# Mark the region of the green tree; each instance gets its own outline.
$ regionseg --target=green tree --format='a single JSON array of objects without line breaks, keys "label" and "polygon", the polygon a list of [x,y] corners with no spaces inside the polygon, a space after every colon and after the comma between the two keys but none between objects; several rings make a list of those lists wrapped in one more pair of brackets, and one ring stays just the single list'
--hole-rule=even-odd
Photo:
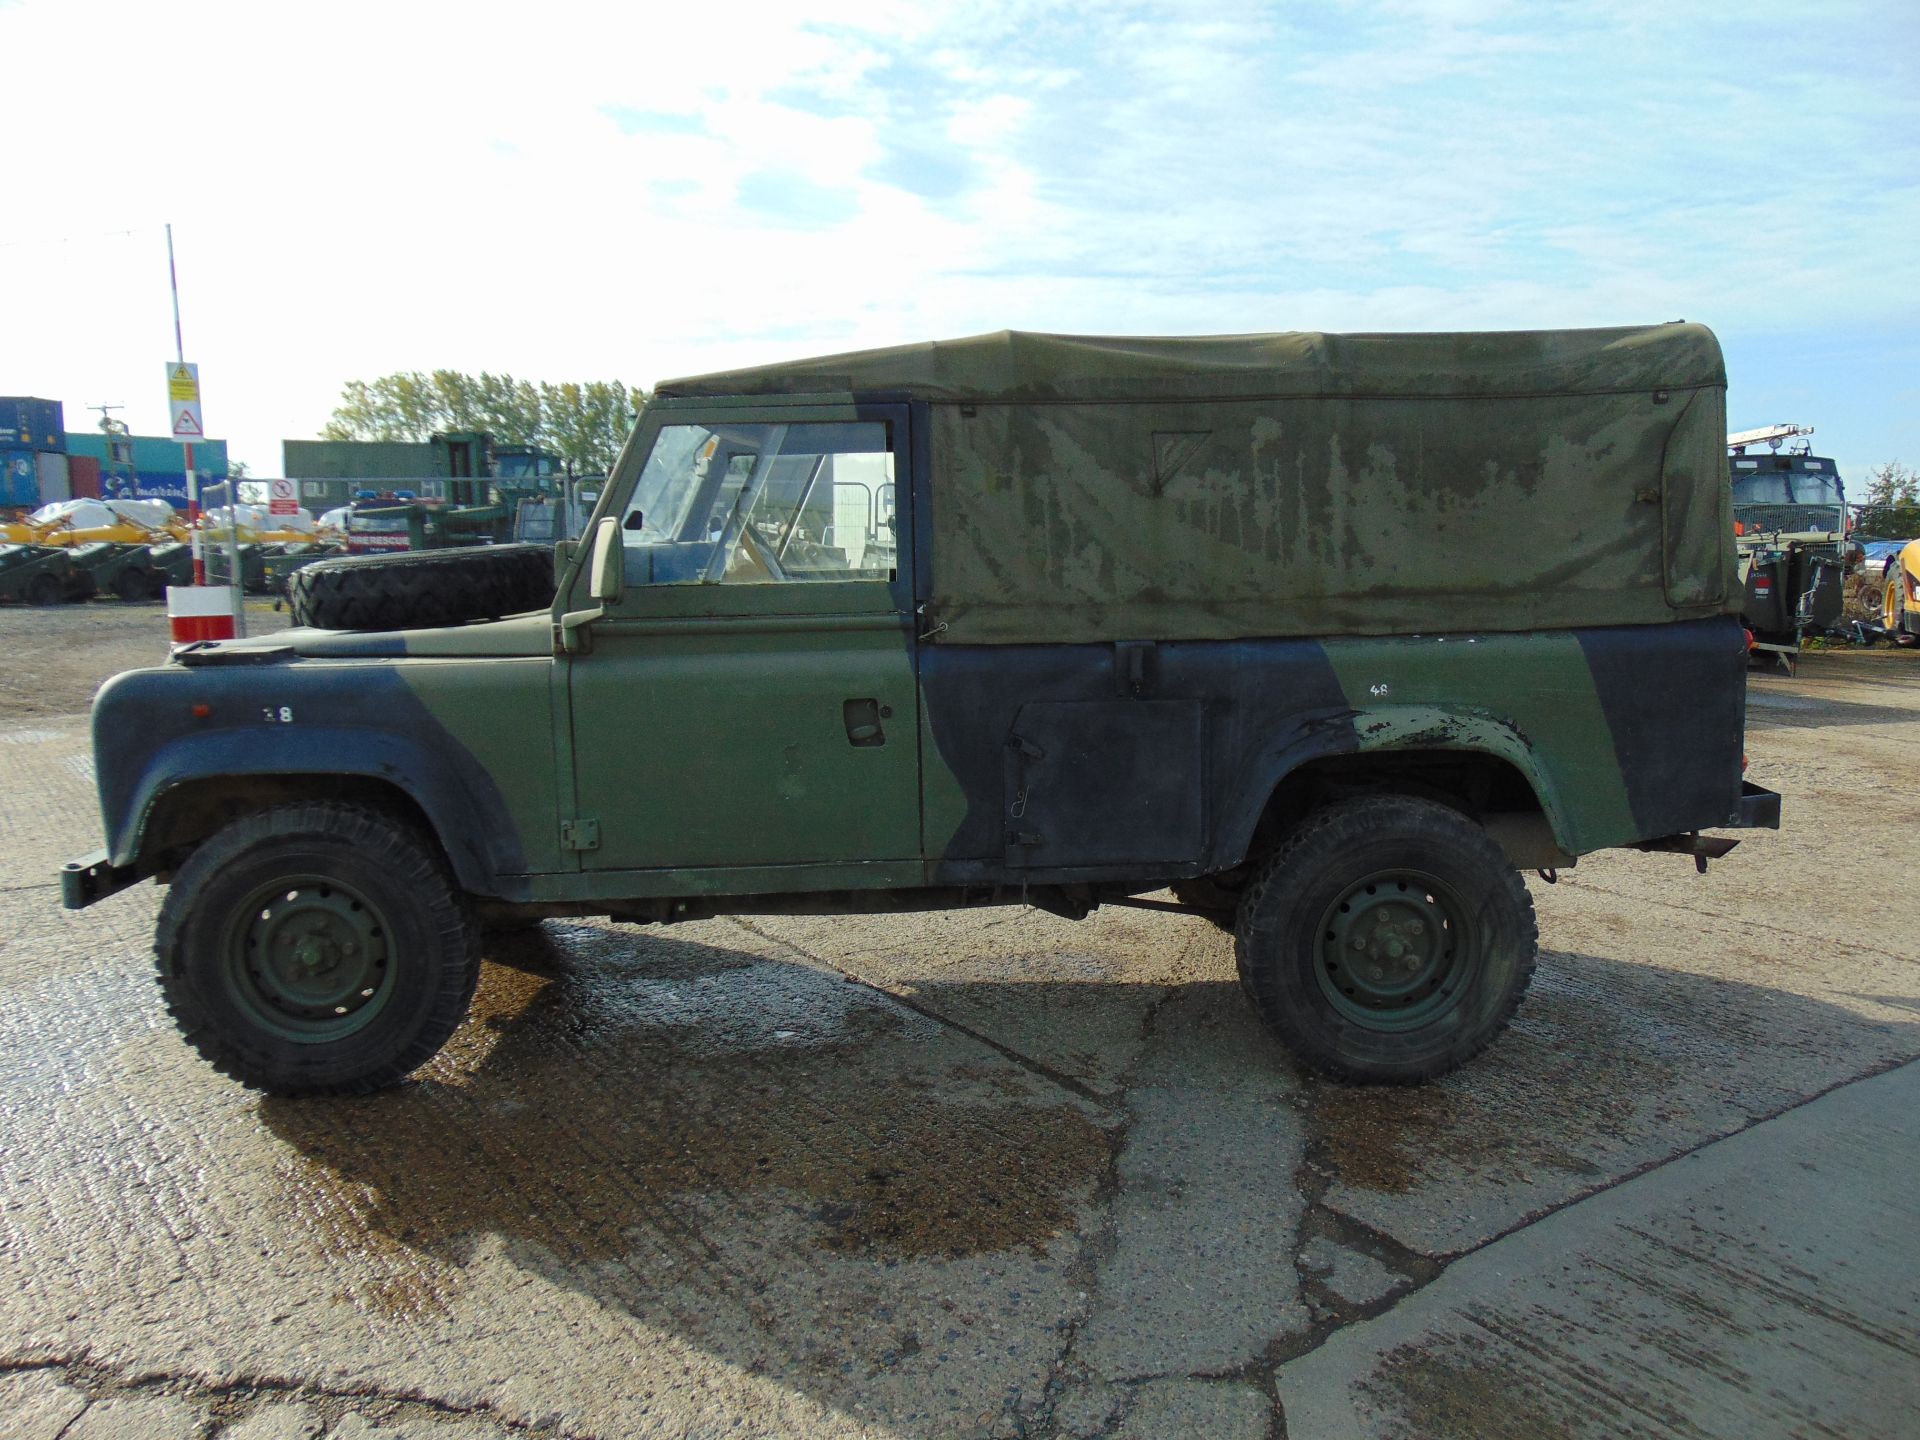
[{"label": "green tree", "polygon": [[540,385],[541,410],[545,420],[546,445],[568,459],[579,473],[603,473],[609,471],[633,424],[634,416],[646,396],[618,382],[565,383]]},{"label": "green tree", "polygon": [[437,432],[482,431],[499,443],[540,446],[561,456],[578,474],[609,471],[648,393],[620,382],[530,382],[504,374],[436,370],[430,373],[399,372],[370,381],[348,381],[321,437],[326,439],[424,442]]},{"label": "green tree", "polygon": [[343,387],[342,396],[322,434],[323,439],[402,442],[424,442],[443,425],[443,410],[430,377],[418,372],[396,372],[370,382],[352,380]]},{"label": "green tree", "polygon": [[1856,511],[1856,530],[1864,535],[1902,539],[1920,537],[1920,474],[1895,460],[1873,468],[1867,474],[1863,501]]}]

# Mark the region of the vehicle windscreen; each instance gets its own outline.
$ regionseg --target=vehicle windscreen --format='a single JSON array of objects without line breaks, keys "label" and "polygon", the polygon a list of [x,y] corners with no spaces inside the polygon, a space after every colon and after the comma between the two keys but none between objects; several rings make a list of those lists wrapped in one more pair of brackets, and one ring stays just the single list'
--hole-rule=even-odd
[{"label": "vehicle windscreen", "polygon": [[1734,457],[1729,462],[1735,518],[1744,532],[1832,532],[1841,530],[1844,510],[1844,487],[1830,460],[1798,457]]},{"label": "vehicle windscreen", "polygon": [[894,470],[887,425],[879,422],[810,422],[663,426],[651,450],[622,523],[628,583],[639,584],[892,578],[896,548]]},{"label": "vehicle windscreen", "polygon": [[1780,471],[1746,475],[1736,471],[1733,480],[1733,497],[1735,504],[1810,505],[1836,507],[1843,502],[1838,476]]}]

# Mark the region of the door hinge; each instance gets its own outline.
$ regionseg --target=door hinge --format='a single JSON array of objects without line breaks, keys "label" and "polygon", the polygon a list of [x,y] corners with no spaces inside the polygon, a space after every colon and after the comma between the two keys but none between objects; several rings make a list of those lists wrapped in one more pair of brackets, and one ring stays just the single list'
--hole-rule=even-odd
[{"label": "door hinge", "polygon": [[592,851],[600,846],[598,819],[581,817],[573,820],[563,821],[560,828],[561,846],[564,851]]}]

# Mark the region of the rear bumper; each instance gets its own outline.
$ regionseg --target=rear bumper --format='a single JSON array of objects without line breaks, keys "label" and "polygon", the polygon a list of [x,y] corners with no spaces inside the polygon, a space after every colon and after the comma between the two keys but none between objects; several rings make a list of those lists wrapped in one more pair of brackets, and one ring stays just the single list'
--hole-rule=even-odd
[{"label": "rear bumper", "polygon": [[[1781,795],[1743,780],[1741,796],[1732,814],[1714,827],[1719,829],[1780,828]],[[1677,853],[1693,856],[1704,871],[1706,860],[1722,858],[1741,842],[1737,839],[1692,831],[1639,842],[1631,848],[1652,852]]]},{"label": "rear bumper", "polygon": [[1743,781],[1741,798],[1733,815],[1724,824],[1724,828],[1757,828],[1776,829],[1780,827],[1781,795],[1749,782]]},{"label": "rear bumper", "polygon": [[107,851],[102,849],[66,863],[60,873],[63,906],[69,909],[80,909],[138,883],[142,877],[134,866],[113,866]]}]

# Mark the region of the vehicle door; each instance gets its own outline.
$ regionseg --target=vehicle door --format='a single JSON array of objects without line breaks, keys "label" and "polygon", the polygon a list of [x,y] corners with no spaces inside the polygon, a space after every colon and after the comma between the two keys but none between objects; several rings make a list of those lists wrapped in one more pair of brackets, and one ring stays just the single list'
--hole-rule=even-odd
[{"label": "vehicle door", "polygon": [[[651,884],[637,875],[630,893],[668,893],[691,884],[725,890],[846,887],[907,882],[920,874],[918,706],[913,654],[906,406],[737,405],[656,407],[635,439],[632,480],[619,475],[606,516],[619,519],[620,588],[567,662],[576,809],[570,840],[587,871],[653,872]],[[571,604],[589,605],[584,568]]]}]

